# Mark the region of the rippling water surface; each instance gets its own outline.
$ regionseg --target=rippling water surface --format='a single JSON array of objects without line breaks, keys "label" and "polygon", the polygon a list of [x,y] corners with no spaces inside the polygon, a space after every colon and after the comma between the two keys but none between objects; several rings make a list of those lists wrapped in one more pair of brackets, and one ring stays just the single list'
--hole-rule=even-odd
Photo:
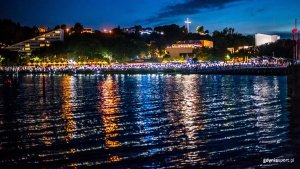
[{"label": "rippling water surface", "polygon": [[150,75],[52,76],[24,76],[18,77],[19,86],[7,88],[0,84],[0,166],[7,168],[77,168],[90,166],[97,168],[164,168],[194,167],[201,168],[242,168],[295,167],[296,163],[269,164],[263,163],[263,158],[283,158],[298,159],[299,123],[292,123],[291,114],[296,113],[289,109],[289,100],[287,96],[287,77],[265,76],[190,75],[168,75],[156,74]]}]

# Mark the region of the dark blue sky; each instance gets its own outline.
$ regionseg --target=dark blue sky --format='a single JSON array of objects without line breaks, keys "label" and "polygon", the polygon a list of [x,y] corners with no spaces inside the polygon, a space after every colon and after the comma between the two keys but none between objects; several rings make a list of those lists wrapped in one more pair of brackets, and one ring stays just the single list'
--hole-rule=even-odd
[{"label": "dark blue sky", "polygon": [[8,18],[19,22],[23,25],[33,26],[46,25],[52,27],[56,25],[64,23],[71,26],[76,22],[80,22],[86,27],[90,27],[96,29],[107,27],[115,27],[119,25],[122,27],[128,27],[137,24],[144,26],[154,26],[174,23],[180,25],[184,25],[184,21],[188,16],[192,22],[192,32],[197,25],[203,25],[212,32],[214,30],[220,30],[226,27],[233,27],[239,32],[249,34],[260,32],[260,33],[283,32],[290,32],[294,24],[294,18],[300,18],[300,0],[70,0],[66,1],[60,0],[5,0],[0,2],[0,18]]}]

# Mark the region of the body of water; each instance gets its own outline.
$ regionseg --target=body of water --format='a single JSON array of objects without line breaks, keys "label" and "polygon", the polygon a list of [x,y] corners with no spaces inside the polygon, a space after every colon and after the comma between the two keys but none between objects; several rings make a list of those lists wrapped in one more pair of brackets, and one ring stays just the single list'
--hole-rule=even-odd
[{"label": "body of water", "polygon": [[[180,75],[146,74],[144,75],[108,75],[40,76],[30,75],[16,77],[17,86],[8,87],[0,84],[0,168],[84,168],[88,166],[98,168],[189,168],[193,167],[202,168],[250,168],[297,167],[299,137],[299,118],[297,114],[297,110],[290,105],[291,100],[287,97],[287,80],[285,76],[242,76],[220,75]],[[266,159],[290,159],[290,162],[267,162]]]}]

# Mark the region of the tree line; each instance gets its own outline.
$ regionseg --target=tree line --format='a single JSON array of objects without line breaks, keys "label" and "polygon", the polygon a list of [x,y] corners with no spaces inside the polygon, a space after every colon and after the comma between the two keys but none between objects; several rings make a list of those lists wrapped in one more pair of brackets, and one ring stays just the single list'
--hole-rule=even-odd
[{"label": "tree line", "polygon": [[[203,26],[198,26],[195,33],[188,33],[185,27],[174,24],[155,27],[152,33],[142,35],[138,32],[143,28],[139,25],[134,26],[136,31],[133,33],[126,33],[119,27],[112,29],[110,33],[101,32],[96,30],[94,33],[82,33],[84,26],[79,23],[75,23],[73,27],[69,28],[64,24],[56,26],[54,29],[61,29],[65,30],[65,40],[62,42],[53,42],[50,47],[44,47],[35,51],[29,56],[14,52],[10,52],[3,49],[0,50],[0,59],[4,65],[18,64],[21,65],[33,60],[59,61],[72,59],[78,61],[86,61],[127,62],[136,58],[154,58],[158,60],[170,60],[170,55],[165,51],[166,47],[178,41],[191,40],[210,40],[214,42],[214,48],[200,48],[193,51],[194,55],[197,59],[206,61],[219,60],[224,60],[229,53],[232,57],[236,57],[274,55],[282,57],[292,58],[292,40],[281,40],[272,44],[262,46],[258,48],[254,47],[246,50],[239,50],[239,52],[232,54],[226,49],[230,47],[236,49],[240,46],[254,46],[254,36],[250,35],[246,35],[236,32],[234,28],[225,28],[221,31],[215,31],[210,34],[208,30],[205,30]],[[9,45],[38,35],[37,27],[31,27],[22,26],[9,20],[0,20],[0,42]],[[70,34],[66,32],[72,32]]]}]

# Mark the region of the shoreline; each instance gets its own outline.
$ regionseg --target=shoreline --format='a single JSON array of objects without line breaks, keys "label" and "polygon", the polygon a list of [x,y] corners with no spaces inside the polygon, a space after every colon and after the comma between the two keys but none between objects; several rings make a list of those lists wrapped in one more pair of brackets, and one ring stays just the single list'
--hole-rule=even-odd
[{"label": "shoreline", "polygon": [[1,70],[0,75],[12,75],[19,74],[17,75],[39,74],[62,75],[66,74],[70,75],[83,74],[100,74],[98,75],[105,74],[211,74],[234,75],[250,75],[273,76],[287,76],[289,71],[289,67],[255,67],[251,68],[247,67],[230,68],[219,67],[215,68],[189,68],[167,69],[146,69],[148,68],[142,69],[119,69],[121,70],[115,69],[66,69],[50,70],[52,69],[46,70],[27,70],[9,71],[5,71]]}]

